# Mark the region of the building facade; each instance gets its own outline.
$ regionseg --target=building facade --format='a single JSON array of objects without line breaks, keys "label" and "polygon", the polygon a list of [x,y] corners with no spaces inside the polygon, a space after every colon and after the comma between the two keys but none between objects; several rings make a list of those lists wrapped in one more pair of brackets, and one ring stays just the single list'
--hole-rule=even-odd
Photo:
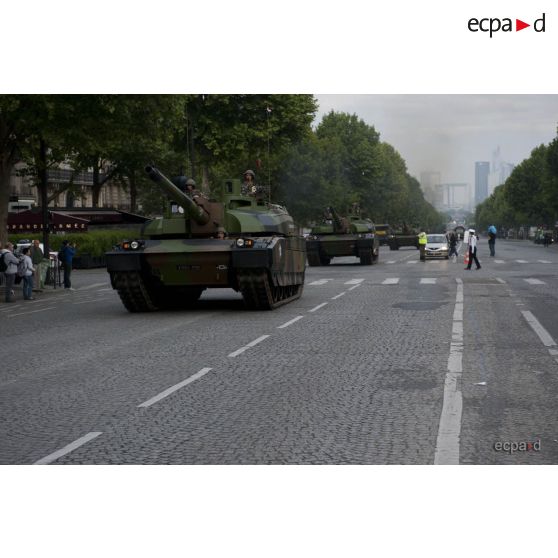
[{"label": "building facade", "polygon": [[475,206],[481,203],[489,196],[488,183],[489,185],[490,163],[487,161],[481,161],[479,162],[475,162]]}]

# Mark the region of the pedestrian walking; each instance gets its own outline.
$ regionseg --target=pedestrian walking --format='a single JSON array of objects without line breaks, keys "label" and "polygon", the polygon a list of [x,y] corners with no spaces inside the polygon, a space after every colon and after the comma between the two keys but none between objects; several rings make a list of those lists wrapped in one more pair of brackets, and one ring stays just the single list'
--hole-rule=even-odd
[{"label": "pedestrian walking", "polygon": [[75,255],[76,249],[75,243],[71,245],[67,239],[62,242],[62,247],[59,253],[59,259],[63,267],[64,276],[63,280],[64,288],[70,290],[74,290],[71,285],[71,275],[72,271],[73,259]]},{"label": "pedestrian walking", "polygon": [[477,255],[477,247],[478,239],[474,229],[470,229],[469,232],[468,241],[469,259],[468,266],[464,269],[471,270],[472,263],[474,258],[476,266],[476,270],[481,269],[481,266],[478,260]]},{"label": "pedestrian walking", "polygon": [[490,252],[490,256],[493,257],[495,256],[495,243],[496,241],[497,231],[494,225],[490,225],[488,229],[488,234],[489,238],[488,243]]},{"label": "pedestrian walking", "polygon": [[18,273],[23,279],[23,296],[24,300],[34,300],[33,295],[34,275],[35,269],[33,265],[31,257],[29,255],[30,251],[29,247],[25,247],[22,251],[23,256],[18,267]]},{"label": "pedestrian walking", "polygon": [[457,261],[458,256],[457,247],[458,240],[457,235],[455,231],[451,231],[448,237],[448,240],[450,249],[448,257],[451,258],[453,255],[455,264]]},{"label": "pedestrian walking", "polygon": [[1,250],[0,257],[0,264],[4,274],[5,282],[5,302],[10,303],[15,301],[13,288],[16,276],[19,260],[13,253],[13,244],[9,242],[5,244],[5,248]]},{"label": "pedestrian walking", "polygon": [[418,239],[420,255],[420,260],[424,262],[426,261],[426,255],[425,253],[427,241],[427,237],[426,233],[423,231],[418,234]]}]

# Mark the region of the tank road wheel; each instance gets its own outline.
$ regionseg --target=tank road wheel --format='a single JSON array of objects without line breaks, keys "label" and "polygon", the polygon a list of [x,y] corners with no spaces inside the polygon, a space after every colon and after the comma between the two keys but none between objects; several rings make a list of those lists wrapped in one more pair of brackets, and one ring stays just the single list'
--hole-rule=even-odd
[{"label": "tank road wheel", "polygon": [[131,312],[144,312],[157,310],[157,305],[155,304],[152,296],[140,275],[135,272],[115,272],[113,275],[113,283],[126,309]]},{"label": "tank road wheel", "polygon": [[359,253],[360,260],[360,264],[363,265],[372,265],[373,257],[372,251],[371,249],[367,249]]},{"label": "tank road wheel", "polygon": [[248,308],[256,310],[270,310],[292,301],[300,297],[303,290],[303,284],[283,286],[274,286],[270,280],[267,270],[245,270],[238,273],[238,277],[239,289]]}]

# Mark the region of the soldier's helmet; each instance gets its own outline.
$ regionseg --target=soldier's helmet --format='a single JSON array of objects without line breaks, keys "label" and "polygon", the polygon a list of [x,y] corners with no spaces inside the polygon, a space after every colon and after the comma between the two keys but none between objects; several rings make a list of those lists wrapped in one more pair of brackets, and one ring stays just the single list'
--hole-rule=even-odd
[{"label": "soldier's helmet", "polygon": [[192,186],[195,187],[196,185],[196,183],[194,179],[190,178],[186,181],[186,185],[188,186]]},{"label": "soldier's helmet", "polygon": [[255,180],[255,174],[252,170],[248,169],[250,170],[246,170],[243,174],[244,177],[248,175],[251,175],[253,180],[254,178]]}]

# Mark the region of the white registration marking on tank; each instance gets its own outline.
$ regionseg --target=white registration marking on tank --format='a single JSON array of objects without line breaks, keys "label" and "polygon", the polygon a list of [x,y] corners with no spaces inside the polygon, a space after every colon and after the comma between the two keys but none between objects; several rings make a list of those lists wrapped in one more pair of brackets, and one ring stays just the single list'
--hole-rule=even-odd
[{"label": "white registration marking on tank", "polygon": [[263,335],[251,342],[237,350],[229,354],[228,357],[235,357],[264,340],[269,337],[271,336],[269,335]]},{"label": "white registration marking on tank", "polygon": [[498,264],[502,264],[506,262],[503,260],[497,259],[493,261]]},{"label": "white registration marking on tank", "polygon": [[42,458],[34,463],[36,465],[45,465],[53,462],[63,456],[80,447],[86,443],[102,434],[102,432],[91,432],[67,445],[59,450]]},{"label": "white registration marking on tank", "polygon": [[545,282],[535,278],[528,278],[524,279],[524,281],[532,285],[543,285],[547,284]]},{"label": "white registration marking on tank", "polygon": [[279,329],[285,328],[291,325],[304,317],[305,316],[300,315],[281,325],[276,328]]},{"label": "white registration marking on tank", "polygon": [[528,323],[538,336],[546,347],[556,346],[556,343],[552,337],[544,327],[540,323],[533,314],[529,311],[520,311]]},{"label": "white registration marking on tank", "polygon": [[309,312],[314,312],[318,310],[328,304],[329,303],[326,302],[322,303],[313,308],[314,309],[309,310]]},{"label": "white registration marking on tank", "polygon": [[347,291],[345,291],[331,298],[331,300],[335,300],[345,295]]},{"label": "white registration marking on tank", "polygon": [[322,285],[333,279],[321,279],[312,282],[307,285],[311,286],[315,286]]},{"label": "white registration marking on tank", "polygon": [[462,395],[457,386],[462,374],[463,338],[463,283],[460,278],[456,278],[457,286],[456,300],[452,326],[452,340],[450,344],[450,350],[444,387],[443,403],[438,432],[434,460],[434,464],[459,464],[460,440],[462,409]]},{"label": "white registration marking on tank", "polygon": [[437,279],[435,278],[421,278],[420,283],[421,284],[436,284]]},{"label": "white registration marking on tank", "polygon": [[170,387],[165,390],[152,398],[137,406],[146,408],[161,400],[169,395],[174,392],[188,384],[200,378],[213,369],[211,368],[204,368],[199,371],[181,382]]},{"label": "white registration marking on tank", "polygon": [[348,285],[353,285],[361,283],[365,280],[363,279],[354,279],[347,281],[343,284]]},{"label": "white registration marking on tank", "polygon": [[395,278],[387,278],[380,284],[387,285],[393,285],[398,284],[400,279],[397,277]]}]

